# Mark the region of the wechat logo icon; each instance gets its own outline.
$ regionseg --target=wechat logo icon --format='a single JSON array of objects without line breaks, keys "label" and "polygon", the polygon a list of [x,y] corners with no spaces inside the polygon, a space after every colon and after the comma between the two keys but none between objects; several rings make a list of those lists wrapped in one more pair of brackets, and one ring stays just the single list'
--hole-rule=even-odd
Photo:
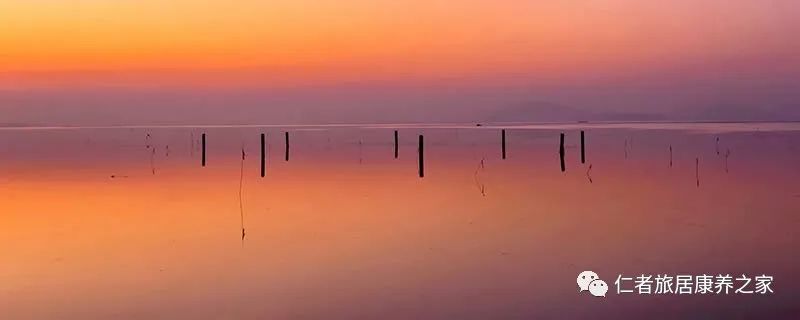
[{"label": "wechat logo icon", "polygon": [[579,288],[579,292],[588,291],[592,295],[596,297],[605,297],[608,290],[608,285],[602,280],[599,277],[595,272],[589,271],[583,271],[578,275],[577,280],[577,284]]}]

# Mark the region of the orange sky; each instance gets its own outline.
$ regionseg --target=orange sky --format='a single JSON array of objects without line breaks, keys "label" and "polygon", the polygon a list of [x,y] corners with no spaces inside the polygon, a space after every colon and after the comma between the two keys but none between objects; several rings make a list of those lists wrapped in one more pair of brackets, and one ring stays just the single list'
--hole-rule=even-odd
[{"label": "orange sky", "polygon": [[494,1],[470,0],[457,3],[442,1],[308,1],[226,1],[212,0],[186,1],[123,0],[114,2],[95,0],[71,1],[46,0],[12,1],[0,3],[0,18],[5,26],[0,31],[0,71],[18,73],[65,71],[107,71],[126,72],[148,70],[154,76],[182,70],[213,70],[236,73],[249,68],[279,69],[307,75],[343,75],[353,71],[377,75],[401,73],[426,75],[500,72],[536,70],[552,73],[609,69],[623,66],[656,67],[707,58],[724,59],[751,54],[778,54],[796,46],[789,31],[798,24],[789,20],[798,17],[797,5],[789,1],[671,1],[667,4],[629,0],[567,1]]},{"label": "orange sky", "polygon": [[[691,0],[655,1],[625,0],[494,1],[284,0],[265,1],[177,0],[171,1],[141,0],[8,0],[0,2],[0,108],[6,124],[69,124],[246,123],[270,121],[274,123],[480,121],[502,118],[520,121],[628,120],[667,119],[757,120],[794,119],[800,84],[795,80],[800,69],[800,44],[795,34],[800,28],[800,2],[793,0]],[[528,110],[538,107],[544,111],[532,115]]]}]

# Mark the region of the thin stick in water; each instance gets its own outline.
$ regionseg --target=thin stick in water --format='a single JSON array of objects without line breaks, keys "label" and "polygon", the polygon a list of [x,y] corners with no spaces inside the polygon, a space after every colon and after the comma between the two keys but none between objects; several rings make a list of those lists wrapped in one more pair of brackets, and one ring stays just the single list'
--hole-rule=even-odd
[{"label": "thin stick in water", "polygon": [[585,163],[585,137],[584,132],[582,129],[580,132],[581,154],[581,163]]},{"label": "thin stick in water", "polygon": [[730,149],[726,149],[726,151],[724,155],[724,160],[725,172],[728,173],[729,171],[728,163],[728,159],[730,155],[731,154]]},{"label": "thin stick in water", "polygon": [[246,235],[245,230],[244,224],[243,201],[243,176],[244,162],[246,155],[245,151],[242,145],[241,154],[240,179],[239,188],[239,197],[240,217],[241,235],[242,245],[244,244],[245,236]]},{"label": "thin stick in water", "polygon": [[265,172],[266,166],[265,168],[266,162],[266,147],[265,142],[266,138],[264,133],[261,133],[260,137],[261,143],[260,147],[261,147],[260,151],[261,151],[260,171],[260,175],[262,178],[265,177]]},{"label": "thin stick in water", "polygon": [[203,132],[201,137],[202,151],[202,160],[201,162],[203,167],[207,166],[206,165],[206,134],[204,133]]},{"label": "thin stick in water", "polygon": [[624,144],[624,159],[627,159],[628,157],[628,140],[626,137]]},{"label": "thin stick in water", "polygon": [[482,158],[479,164],[474,172],[474,179],[476,186],[480,192],[482,196],[486,196],[485,184],[480,179],[479,175],[485,168],[484,162],[485,158]]},{"label": "thin stick in water", "polygon": [[398,130],[394,130],[394,158],[397,159],[399,154],[399,147],[398,145],[399,141]]},{"label": "thin stick in water", "polygon": [[673,166],[673,149],[671,144],[669,147],[669,156],[670,154],[669,161],[669,167],[672,168]]},{"label": "thin stick in water", "polygon": [[593,181],[591,176],[592,164],[590,164],[586,173],[587,178],[590,183],[593,183]]},{"label": "thin stick in water", "polygon": [[699,157],[696,157],[696,186],[698,187],[700,186],[699,173]]},{"label": "thin stick in water", "polygon": [[564,160],[565,155],[564,142],[565,134],[561,132],[560,137],[559,153],[560,161],[560,167],[562,172],[565,172],[566,168],[565,167],[565,158]]},{"label": "thin stick in water", "polygon": [[150,155],[150,164],[152,175],[155,175],[156,173],[154,162],[154,158],[156,153],[156,148],[154,147],[152,147]]},{"label": "thin stick in water", "polygon": [[289,162],[289,152],[290,148],[289,141],[289,135],[288,131],[286,132],[285,133],[285,161]]},{"label": "thin stick in water", "polygon": [[424,139],[423,135],[419,135],[418,142],[418,167],[419,165],[418,171],[419,177],[422,178],[424,177]]},{"label": "thin stick in water", "polygon": [[502,159],[506,159],[506,131],[507,130],[503,129],[501,131],[501,143]]}]

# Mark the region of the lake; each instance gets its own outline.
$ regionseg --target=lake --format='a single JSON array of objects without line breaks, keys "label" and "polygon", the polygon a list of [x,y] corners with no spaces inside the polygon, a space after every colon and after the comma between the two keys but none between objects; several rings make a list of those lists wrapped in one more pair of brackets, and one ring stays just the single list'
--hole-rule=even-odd
[{"label": "lake", "polygon": [[[588,123],[584,124],[516,124],[475,126],[471,124],[389,125],[33,128],[0,128],[0,314],[7,319],[548,319],[556,318],[633,319],[781,318],[800,314],[796,298],[800,217],[800,123]],[[617,294],[614,282],[619,275],[634,277],[643,274],[773,275],[772,294]],[[575,277],[587,269],[596,272],[610,287],[605,299],[578,292]],[[266,177],[260,175],[260,133],[266,133]],[[424,135],[424,179],[418,176],[418,135]],[[564,133],[565,172],[560,169],[559,134]],[[201,134],[206,133],[206,167],[201,166]],[[585,130],[585,163],[581,163],[580,130]],[[506,160],[501,157],[501,129],[506,129]],[[290,134],[290,158],[285,160],[284,131]],[[393,130],[399,133],[398,159],[394,157]]]}]

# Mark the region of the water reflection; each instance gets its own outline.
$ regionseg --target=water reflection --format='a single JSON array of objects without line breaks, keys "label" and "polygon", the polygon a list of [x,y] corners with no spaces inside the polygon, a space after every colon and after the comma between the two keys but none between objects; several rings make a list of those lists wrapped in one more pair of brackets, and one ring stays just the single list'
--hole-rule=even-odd
[{"label": "water reflection", "polygon": [[[10,319],[227,319],[358,319],[609,318],[683,318],[711,312],[716,317],[786,316],[797,311],[791,291],[800,284],[792,275],[800,266],[795,250],[800,205],[798,129],[787,124],[719,124],[696,126],[657,124],[586,126],[519,126],[506,128],[506,157],[503,161],[500,126],[445,126],[139,128],[105,129],[0,130],[0,312]],[[612,279],[618,274],[702,273],[767,274],[775,275],[774,296],[611,296],[601,301],[576,294],[575,275],[586,268]],[[425,178],[418,178],[418,135],[425,135]],[[260,133],[265,133],[266,175],[261,178]],[[586,162],[580,162],[580,130],[586,130]],[[291,134],[291,160],[284,161],[284,133]],[[201,166],[201,136],[207,134],[207,164]],[[560,132],[564,132],[565,173],[560,171]],[[395,159],[394,129],[399,130]]]}]

